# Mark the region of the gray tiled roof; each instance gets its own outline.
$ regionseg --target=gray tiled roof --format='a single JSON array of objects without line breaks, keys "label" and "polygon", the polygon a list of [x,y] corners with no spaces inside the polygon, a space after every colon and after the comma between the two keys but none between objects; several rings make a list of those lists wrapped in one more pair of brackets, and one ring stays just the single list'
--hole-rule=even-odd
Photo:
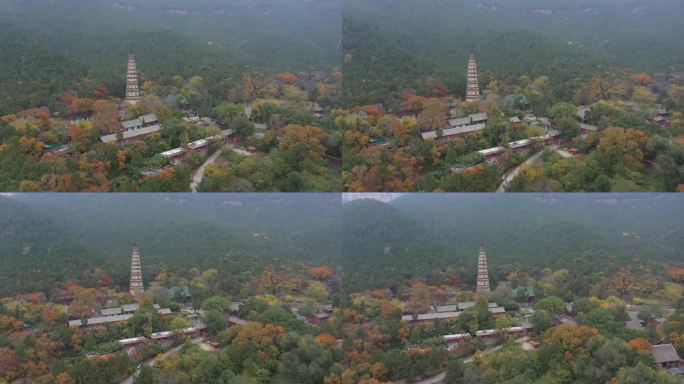
[{"label": "gray tiled roof", "polygon": [[[111,323],[130,320],[129,319],[134,315],[130,314],[121,314],[123,315],[105,316],[90,318],[86,320],[86,325],[90,326],[91,325],[95,325]],[[69,327],[79,327],[83,325],[82,321],[79,319],[77,320],[72,320],[68,322]]]},{"label": "gray tiled roof", "polygon": [[[442,133],[442,137],[454,136],[455,135],[468,133],[482,130],[485,128],[485,124],[475,124],[473,125],[461,126],[456,128],[452,128],[444,129]],[[437,138],[437,131],[431,131],[429,132],[423,132],[422,135],[423,139],[433,139]]]},{"label": "gray tiled roof", "polygon": [[122,311],[121,307],[118,307],[114,308],[105,308],[100,310],[101,317],[102,316],[107,316],[118,315],[122,313]]},{"label": "gray tiled roof", "polygon": [[[127,130],[122,132],[123,140],[128,139],[149,134],[161,131],[161,125],[154,125],[152,126]],[[105,143],[117,142],[117,133],[106,135],[101,137],[101,141]]]},{"label": "gray tiled roof", "polygon": [[453,127],[461,126],[463,125],[467,125],[471,123],[471,119],[469,115],[468,117],[458,118],[449,120],[449,125]]},{"label": "gray tiled roof", "polygon": [[666,344],[662,345],[651,345],[651,351],[652,355],[655,361],[660,364],[661,363],[677,361],[681,360],[679,356],[674,348],[672,344]]},{"label": "gray tiled roof", "polygon": [[158,123],[158,117],[154,114],[147,114],[141,116],[136,119],[129,120],[120,122],[124,129],[130,129],[140,127],[146,124]]},{"label": "gray tiled roof", "polygon": [[625,322],[625,327],[628,329],[636,330],[640,330],[644,329],[643,325],[642,324],[639,320],[631,320]]},{"label": "gray tiled roof", "polygon": [[494,335],[498,333],[495,329],[492,329],[488,330],[484,330],[476,331],[476,335],[477,337]]},{"label": "gray tiled roof", "polygon": [[500,146],[498,147],[490,148],[478,151],[478,153],[482,155],[482,156],[486,156],[503,152],[506,149]]},{"label": "gray tiled roof", "polygon": [[141,306],[137,303],[134,303],[130,304],[125,304],[121,307],[124,313],[125,312],[133,312],[137,311],[140,307]]},{"label": "gray tiled roof", "polygon": [[[430,313],[420,314],[417,316],[417,320],[427,320],[448,319],[455,318],[459,316],[461,312],[441,312],[437,313]],[[414,320],[413,315],[403,315],[401,319],[405,321],[410,321]]]},{"label": "gray tiled roof", "polygon": [[472,121],[482,121],[487,120],[487,114],[485,113],[476,113],[478,114],[473,114],[468,117],[470,117]]}]

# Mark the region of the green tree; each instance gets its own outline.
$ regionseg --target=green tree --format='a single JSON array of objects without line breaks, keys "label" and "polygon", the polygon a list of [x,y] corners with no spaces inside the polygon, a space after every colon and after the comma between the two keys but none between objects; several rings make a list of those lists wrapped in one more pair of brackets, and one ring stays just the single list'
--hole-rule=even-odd
[{"label": "green tree", "polygon": [[206,299],[201,305],[201,309],[205,311],[217,311],[222,312],[226,311],[230,308],[231,304],[230,299],[226,296],[213,296]]},{"label": "green tree", "polygon": [[561,297],[553,296],[548,296],[538,301],[534,306],[535,311],[538,310],[546,310],[549,314],[559,315],[565,312],[565,305]]},{"label": "green tree", "polygon": [[226,321],[222,311],[213,310],[209,310],[205,312],[205,322],[210,332],[215,334],[222,331],[226,328]]},{"label": "green tree", "polygon": [[558,123],[563,120],[568,119],[572,119],[576,115],[577,111],[577,106],[567,103],[559,103],[552,106],[547,112],[549,117],[556,123]]},{"label": "green tree", "polygon": [[241,118],[234,121],[229,127],[234,130],[236,137],[243,141],[254,134],[255,130],[254,124],[245,118]]},{"label": "green tree", "polygon": [[153,367],[146,365],[144,365],[140,370],[137,376],[134,381],[135,384],[160,384],[161,382],[158,371]]},{"label": "green tree", "polygon": [[580,134],[580,127],[573,119],[569,118],[563,118],[557,122],[557,127],[560,132],[564,135],[569,138],[574,138]]},{"label": "green tree", "polygon": [[447,365],[445,378],[443,382],[445,384],[465,384],[464,377],[466,366],[461,360],[456,358],[453,358],[448,361]]},{"label": "green tree", "polygon": [[230,103],[222,103],[214,108],[212,111],[214,116],[219,120],[231,126],[241,119],[247,120],[244,107],[236,104]]},{"label": "green tree", "polygon": [[547,311],[543,309],[537,309],[533,314],[531,320],[534,330],[538,333],[540,333],[551,327],[553,324],[553,318],[551,314]]},{"label": "green tree", "polygon": [[178,332],[189,327],[189,324],[187,320],[180,316],[175,316],[169,323],[169,327],[171,331]]}]

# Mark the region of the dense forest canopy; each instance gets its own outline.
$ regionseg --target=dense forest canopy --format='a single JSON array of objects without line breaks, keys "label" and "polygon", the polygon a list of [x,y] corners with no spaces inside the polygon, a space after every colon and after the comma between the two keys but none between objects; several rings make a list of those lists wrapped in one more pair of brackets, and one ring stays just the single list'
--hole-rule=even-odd
[{"label": "dense forest canopy", "polygon": [[[432,76],[448,85],[453,92],[465,86],[465,68],[468,54],[473,50],[477,53],[481,72],[512,76],[548,76],[558,83],[608,67],[664,74],[683,71],[682,40],[678,37],[684,33],[681,21],[682,3],[675,0],[645,1],[605,1],[589,0],[573,2],[532,0],[516,1],[497,0],[485,2],[473,0],[442,0],[423,2],[404,0],[349,0],[346,5],[343,22],[344,66],[347,85],[354,90],[348,97],[350,103],[357,103],[384,101],[364,99],[366,92],[373,92],[373,87],[387,87],[374,79],[395,77],[392,86],[412,84],[416,79],[415,70],[426,76]],[[413,69],[405,73],[404,67]]]},{"label": "dense forest canopy", "polygon": [[[84,269],[98,266],[108,270],[119,284],[126,284],[131,247],[140,246],[146,271],[152,275],[162,264],[173,270],[184,270],[194,267],[219,269],[228,274],[260,269],[276,261],[336,266],[344,272],[344,289],[350,292],[379,287],[395,287],[409,279],[420,278],[439,268],[452,267],[460,270],[465,282],[472,283],[478,246],[484,242],[488,250],[494,278],[503,277],[512,266],[520,265],[535,271],[546,267],[570,268],[579,272],[612,271],[624,265],[644,263],[656,266],[681,260],[684,232],[678,216],[684,201],[673,195],[543,195],[533,194],[502,196],[431,194],[403,195],[389,202],[365,199],[343,203],[340,194],[306,195],[281,194],[251,195],[92,195],[21,194],[0,199],[3,215],[0,253],[3,264],[3,291],[49,289],[55,281],[78,277]],[[33,271],[40,271],[45,278],[36,279]]]},{"label": "dense forest canopy", "polygon": [[549,195],[529,194],[504,196],[456,194],[405,194],[388,203],[371,200],[362,200],[346,203],[343,210],[344,250],[342,263],[356,272],[348,271],[347,286],[348,291],[398,285],[408,280],[421,278],[440,268],[453,267],[469,283],[474,286],[477,251],[481,243],[487,247],[493,277],[504,277],[515,264],[530,270],[540,270],[546,267],[565,268],[583,273],[614,270],[632,263],[675,263],[682,260],[684,229],[679,223],[678,214],[684,208],[682,198],[666,195],[586,195]]},{"label": "dense forest canopy", "polygon": [[126,284],[132,246],[140,246],[144,269],[152,277],[162,264],[174,270],[186,270],[194,267],[215,268],[229,275],[256,270],[279,259],[288,262],[338,260],[340,227],[337,218],[341,207],[339,195],[313,194],[304,199],[291,194],[237,195],[221,195],[209,194],[200,196],[139,194],[101,195],[77,194],[66,195],[43,194],[19,194],[12,198],[0,197],[2,235],[0,257],[3,267],[3,283],[0,290],[5,294],[17,291],[49,289],[57,282],[79,277],[88,268],[100,267],[108,271],[117,283]]},{"label": "dense forest canopy", "polygon": [[11,113],[18,109],[33,106],[40,97],[45,101],[71,87],[76,80],[86,78],[103,85],[114,95],[123,96],[126,56],[131,50],[138,55],[138,65],[146,79],[170,78],[175,75],[186,76],[200,75],[209,80],[239,80],[243,71],[267,70],[274,71],[294,71],[327,68],[339,65],[340,18],[341,6],[337,0],[251,1],[242,0],[229,2],[205,0],[189,2],[173,1],[132,1],[118,2],[105,0],[87,1],[81,0],[59,1],[42,0],[28,1],[2,0],[0,4],[0,48],[3,53],[0,63],[0,83],[4,91],[0,94],[0,114]]}]

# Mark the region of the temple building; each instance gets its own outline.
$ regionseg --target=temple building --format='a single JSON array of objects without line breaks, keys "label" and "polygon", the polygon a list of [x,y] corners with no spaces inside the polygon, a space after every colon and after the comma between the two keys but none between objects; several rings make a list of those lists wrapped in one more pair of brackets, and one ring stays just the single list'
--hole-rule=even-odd
[{"label": "temple building", "polygon": [[132,105],[136,105],[139,101],[141,99],[141,95],[139,87],[139,79],[138,79],[136,63],[134,56],[129,54],[127,73],[126,97],[125,99],[128,104]]},{"label": "temple building", "polygon": [[146,136],[158,133],[162,127],[155,113],[150,113],[131,120],[121,121],[121,127],[117,132],[105,135],[100,138],[103,143],[117,143],[124,144],[132,142]]},{"label": "temple building", "polygon": [[140,256],[138,247],[134,247],[132,255],[131,263],[130,292],[134,297],[142,297],[144,294],[144,290],[142,274],[141,269]]},{"label": "temple building", "polygon": [[474,54],[471,54],[469,59],[467,77],[467,82],[466,97],[465,101],[469,103],[472,102],[477,102],[481,101],[479,83],[478,78],[478,74],[476,62]]},{"label": "temple building", "polygon": [[478,271],[476,287],[476,293],[490,293],[490,286],[489,282],[488,271],[487,258],[484,246],[481,246],[479,255],[478,260]]}]

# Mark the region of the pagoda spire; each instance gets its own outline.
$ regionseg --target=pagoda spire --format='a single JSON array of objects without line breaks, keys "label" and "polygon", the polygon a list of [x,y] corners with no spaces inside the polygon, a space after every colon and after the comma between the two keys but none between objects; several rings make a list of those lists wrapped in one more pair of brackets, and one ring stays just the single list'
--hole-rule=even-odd
[{"label": "pagoda spire", "polygon": [[476,289],[476,293],[490,293],[490,288],[488,272],[488,268],[486,252],[484,246],[481,245],[478,260],[478,271]]},{"label": "pagoda spire", "polygon": [[130,294],[136,297],[142,297],[144,294],[144,290],[140,259],[139,248],[135,246],[133,249],[131,261]]},{"label": "pagoda spire", "polygon": [[126,95],[126,102],[133,105],[137,104],[141,97],[139,86],[139,81],[137,73],[137,68],[135,58],[131,51],[128,60],[127,76]]},{"label": "pagoda spire", "polygon": [[475,56],[472,52],[472,48],[470,53],[467,74],[466,102],[478,102],[481,100],[480,95],[480,90],[478,76],[477,66]]}]

